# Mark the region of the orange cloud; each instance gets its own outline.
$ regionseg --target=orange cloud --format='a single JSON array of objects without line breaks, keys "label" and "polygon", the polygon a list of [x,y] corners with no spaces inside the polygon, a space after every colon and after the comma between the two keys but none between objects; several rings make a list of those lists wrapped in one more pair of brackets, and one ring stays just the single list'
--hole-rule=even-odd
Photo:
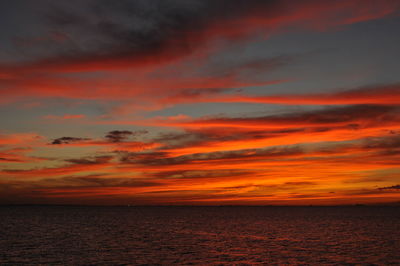
[{"label": "orange cloud", "polygon": [[0,145],[8,145],[27,144],[31,144],[35,142],[37,142],[41,140],[41,137],[35,134],[31,133],[19,133],[15,134],[0,134]]},{"label": "orange cloud", "polygon": [[[0,65],[0,86],[1,104],[32,97],[35,103],[42,99],[57,98],[105,101],[114,105],[113,115],[124,114],[140,109],[155,110],[183,103],[206,103],[213,102],[279,104],[284,105],[315,105],[313,110],[274,115],[242,116],[212,116],[195,118],[185,115],[126,121],[111,120],[87,121],[84,114],[49,115],[42,117],[49,120],[158,127],[166,127],[175,131],[147,134],[147,131],[111,130],[102,137],[62,136],[45,142],[44,138],[33,134],[18,134],[0,135],[0,161],[5,167],[0,170],[0,201],[72,203],[143,204],[325,204],[387,202],[399,200],[400,120],[400,86],[396,84],[312,94],[247,95],[236,88],[273,85],[291,81],[291,77],[275,80],[264,78],[272,71],[288,65],[295,60],[296,56],[281,56],[219,65],[212,63],[213,55],[226,45],[243,43],[257,36],[266,36],[288,31],[336,29],[345,25],[390,16],[399,8],[399,2],[390,0],[308,1],[259,1],[237,1],[226,10],[226,1],[211,1],[205,6],[200,0],[197,9],[178,5],[172,9],[160,9],[155,17],[149,15],[151,29],[139,29],[124,25],[112,16],[108,25],[96,14],[91,14],[91,22],[82,18],[77,22],[67,20],[55,11],[51,20],[56,28],[60,28],[60,33],[49,40],[63,45],[42,56],[43,52],[30,61]],[[62,151],[68,147],[79,147],[87,156],[76,157]],[[34,154],[51,154],[50,150],[59,152],[58,156],[38,165],[34,162],[44,159]],[[34,38],[28,44],[32,52],[49,39]],[[121,16],[129,15],[129,8],[123,15],[118,5],[114,11]],[[106,8],[100,2],[96,8]]]}]

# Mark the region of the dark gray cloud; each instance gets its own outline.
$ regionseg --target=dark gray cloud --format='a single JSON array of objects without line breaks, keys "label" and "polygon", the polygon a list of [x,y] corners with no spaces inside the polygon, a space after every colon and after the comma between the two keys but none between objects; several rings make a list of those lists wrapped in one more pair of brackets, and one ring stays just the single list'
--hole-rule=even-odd
[{"label": "dark gray cloud", "polygon": [[55,145],[60,144],[67,144],[77,142],[85,141],[91,139],[86,138],[72,137],[59,137],[61,138],[54,139],[51,144]]},{"label": "dark gray cloud", "polygon": [[215,178],[219,179],[226,178],[230,179],[236,177],[248,175],[253,173],[252,171],[236,170],[213,170],[200,169],[196,170],[185,170],[163,171],[151,174],[150,177],[154,178],[171,179],[203,179],[210,178],[214,179]]},{"label": "dark gray cloud", "polygon": [[378,188],[380,190],[400,190],[400,183],[399,185],[395,185],[391,186]]},{"label": "dark gray cloud", "polygon": [[[52,71],[63,69],[70,71],[97,70],[130,66],[142,66],[143,64],[168,62],[189,55],[194,51],[207,48],[207,44],[219,39],[227,39],[231,42],[241,40],[246,36],[253,34],[262,26],[264,34],[268,32],[276,32],[277,28],[284,28],[297,22],[306,27],[317,24],[311,28],[319,27],[319,19],[324,24],[340,24],[359,20],[372,15],[370,10],[386,8],[393,12],[398,5],[394,2],[369,1],[370,8],[360,9],[357,1],[352,1],[347,5],[340,5],[333,1],[326,3],[315,0],[294,1],[276,0],[178,0],[121,0],[117,1],[97,0],[81,1],[77,0],[63,1],[38,0],[33,2],[25,0],[14,4],[6,4],[3,12],[12,14],[2,14],[0,9],[0,15],[15,17],[21,13],[28,15],[18,21],[20,28],[27,29],[7,34],[15,36],[27,49],[21,52],[18,46],[19,54],[29,54],[25,66],[28,70],[37,69]],[[242,67],[256,70],[281,64],[286,59],[277,57],[274,62],[258,62],[246,64]],[[216,66],[215,72],[225,73],[225,66]],[[22,36],[27,32],[38,32],[39,36]],[[52,40],[50,46],[39,40]],[[320,15],[327,14],[326,22]],[[314,10],[315,15],[308,12]],[[384,13],[376,17],[388,15]],[[228,72],[235,71],[231,67]]]},{"label": "dark gray cloud", "polygon": [[[150,58],[158,57],[157,61],[170,60],[190,54],[195,50],[204,46],[207,41],[216,37],[209,34],[208,29],[222,24],[232,19],[237,19],[251,14],[257,16],[277,16],[276,9],[281,1],[269,0],[260,1],[228,0],[215,1],[207,0],[155,0],[151,1],[139,0],[123,0],[112,2],[103,0],[75,1],[35,1],[42,16],[42,22],[48,30],[62,37],[62,41],[53,43],[53,49],[40,49],[43,42],[33,43],[29,47],[31,55],[34,49],[38,50],[37,57],[43,57],[35,65],[42,67],[48,67],[52,66],[67,67],[74,64],[75,69],[90,68],[106,68],[110,61],[117,62],[113,67],[120,65],[134,65],[137,60],[142,63]],[[227,34],[220,32],[221,37]]]},{"label": "dark gray cloud", "polygon": [[12,181],[5,183],[0,183],[0,191],[2,192],[0,196],[0,201],[6,199],[7,199],[6,195],[15,197],[15,199],[20,198],[25,200],[29,198],[36,199],[52,195],[60,195],[60,193],[64,196],[66,195],[81,194],[80,189],[86,189],[88,195],[94,196],[99,193],[95,189],[102,188],[132,188],[151,187],[163,185],[162,183],[150,180],[132,178],[110,177],[99,175],[90,175],[86,176],[70,176],[59,178],[48,178],[35,181]]},{"label": "dark gray cloud", "polygon": [[[263,123],[270,123],[288,125],[292,126],[308,124],[317,126],[326,124],[347,123],[349,128],[357,129],[359,125],[356,123],[363,120],[370,121],[369,125],[373,123],[378,124],[388,122],[396,122],[400,121],[400,106],[382,105],[352,105],[350,106],[325,108],[325,109],[302,112],[283,114],[285,115],[278,115],[259,117],[229,118],[211,118],[195,120],[194,122],[200,123],[217,123],[226,122],[242,124],[243,123],[263,125]],[[328,126],[325,130],[329,130]]]},{"label": "dark gray cloud", "polygon": [[250,149],[227,151],[204,153],[198,153],[174,157],[168,157],[166,153],[160,152],[150,153],[130,153],[125,155],[123,162],[128,163],[135,163],[147,165],[164,165],[187,164],[205,161],[212,162],[210,161],[229,160],[234,161],[234,160],[257,159],[271,159],[294,155],[304,154],[305,153],[299,146],[293,146],[289,147],[284,146],[280,147],[277,147],[265,149]]},{"label": "dark gray cloud", "polygon": [[362,147],[366,149],[389,149],[393,151],[396,149],[400,148],[400,133],[398,134],[392,134],[388,136],[382,137],[373,137],[365,139],[362,143]]},{"label": "dark gray cloud", "polygon": [[261,130],[254,130],[250,129],[245,131],[244,130],[238,131],[231,129],[229,131],[219,130],[211,130],[204,128],[205,129],[191,130],[188,129],[184,132],[169,132],[161,133],[152,140],[157,143],[162,143],[166,145],[162,148],[166,151],[169,149],[179,148],[191,146],[202,145],[207,145],[207,143],[219,143],[227,141],[244,140],[253,140],[269,138],[291,134],[299,133],[307,130],[304,128],[297,128]]},{"label": "dark gray cloud", "polygon": [[23,162],[21,160],[10,158],[0,157],[0,161],[7,162]]},{"label": "dark gray cloud", "polygon": [[81,177],[66,177],[55,179],[44,179],[39,182],[40,186],[45,187],[71,188],[72,187],[86,188],[107,187],[148,187],[161,185],[161,183],[149,180],[130,178],[109,177],[95,176],[85,176]]},{"label": "dark gray cloud", "polygon": [[110,131],[105,137],[108,141],[113,142],[120,142],[129,138],[133,133],[130,131],[124,130],[122,131],[116,130],[112,131]]},{"label": "dark gray cloud", "polygon": [[107,134],[105,137],[108,141],[113,142],[121,142],[126,140],[130,138],[130,137],[134,137],[142,135],[147,133],[147,131],[143,130],[137,131],[119,130],[115,130],[107,133]]},{"label": "dark gray cloud", "polygon": [[92,157],[76,159],[66,159],[65,161],[73,164],[88,165],[99,164],[106,163],[112,159],[114,157],[112,156],[95,156],[97,157]]}]

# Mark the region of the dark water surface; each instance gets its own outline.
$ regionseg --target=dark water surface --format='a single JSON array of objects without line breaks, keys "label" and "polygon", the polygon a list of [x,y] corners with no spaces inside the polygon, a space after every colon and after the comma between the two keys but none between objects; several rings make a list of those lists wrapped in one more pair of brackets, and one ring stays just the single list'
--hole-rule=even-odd
[{"label": "dark water surface", "polygon": [[131,265],[152,264],[173,265],[177,264],[214,265],[304,264],[319,265],[331,264],[400,265],[400,207],[196,207],[115,207],[15,206],[13,207],[0,207],[0,265],[42,264],[61,265],[104,265],[127,264]]}]

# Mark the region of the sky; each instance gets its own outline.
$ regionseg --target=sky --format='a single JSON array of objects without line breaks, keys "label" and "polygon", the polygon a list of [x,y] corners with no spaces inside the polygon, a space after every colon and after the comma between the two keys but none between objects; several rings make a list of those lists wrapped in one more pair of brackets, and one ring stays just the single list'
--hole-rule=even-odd
[{"label": "sky", "polygon": [[397,0],[271,0],[130,0],[108,1],[104,0],[66,1],[36,0],[0,1],[0,204],[201,205],[309,205],[376,204],[400,202],[400,5]]}]

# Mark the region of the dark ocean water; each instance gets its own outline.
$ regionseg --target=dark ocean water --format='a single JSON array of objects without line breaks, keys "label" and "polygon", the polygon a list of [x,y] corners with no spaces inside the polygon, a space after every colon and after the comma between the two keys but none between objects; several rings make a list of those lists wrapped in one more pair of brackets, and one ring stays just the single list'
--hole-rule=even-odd
[{"label": "dark ocean water", "polygon": [[228,265],[303,264],[314,265],[353,264],[400,265],[400,207],[196,207],[39,207],[17,206],[19,207],[0,207],[0,265],[33,265],[40,264],[63,265],[139,265],[143,264],[180,265],[194,264],[199,265]]}]

